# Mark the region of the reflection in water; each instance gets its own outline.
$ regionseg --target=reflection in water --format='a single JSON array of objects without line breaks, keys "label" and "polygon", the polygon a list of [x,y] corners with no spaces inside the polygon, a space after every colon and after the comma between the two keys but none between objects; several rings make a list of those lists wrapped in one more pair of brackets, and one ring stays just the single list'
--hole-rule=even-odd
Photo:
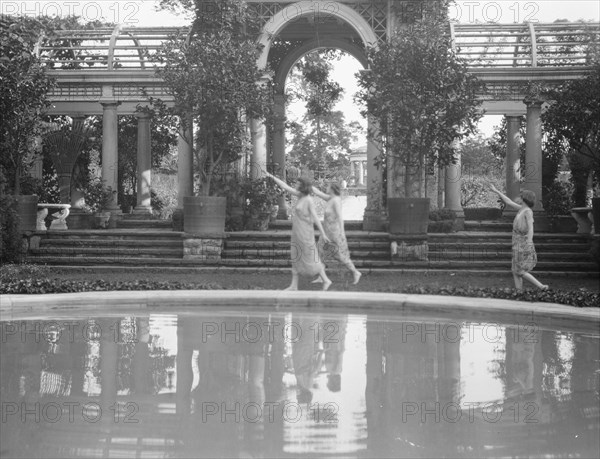
[{"label": "reflection in water", "polygon": [[366,457],[465,457],[564,456],[599,457],[599,335],[542,330],[533,325],[507,326],[489,323],[431,323],[364,316],[297,314],[244,315],[224,313],[222,317],[211,315],[160,315],[46,321],[2,322],[0,371],[1,433],[1,457],[258,457],[343,456]]}]

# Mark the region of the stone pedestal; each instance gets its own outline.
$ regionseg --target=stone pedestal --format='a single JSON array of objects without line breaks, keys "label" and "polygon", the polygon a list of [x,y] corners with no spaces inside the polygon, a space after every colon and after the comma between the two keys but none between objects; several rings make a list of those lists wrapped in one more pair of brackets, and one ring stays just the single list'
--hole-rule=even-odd
[{"label": "stone pedestal", "polygon": [[423,261],[428,261],[428,235],[396,235],[390,234],[390,253],[392,262]]},{"label": "stone pedestal", "polygon": [[221,255],[224,243],[225,233],[202,234],[184,233],[183,236],[183,258],[186,260],[192,260],[196,261],[200,264],[208,264],[219,263],[221,260]]}]

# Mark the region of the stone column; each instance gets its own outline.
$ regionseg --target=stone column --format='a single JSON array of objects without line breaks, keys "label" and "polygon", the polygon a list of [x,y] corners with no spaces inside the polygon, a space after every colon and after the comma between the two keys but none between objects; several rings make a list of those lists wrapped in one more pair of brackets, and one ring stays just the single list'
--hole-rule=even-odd
[{"label": "stone column", "polygon": [[117,202],[118,178],[118,120],[117,107],[120,102],[113,101],[101,102],[103,108],[102,131],[102,179],[105,185],[113,190],[113,196],[109,205],[106,206],[106,210],[113,211],[119,211],[120,207]]},{"label": "stone column", "polygon": [[266,171],[267,157],[267,143],[266,126],[262,120],[251,119],[251,126],[252,150],[251,173],[251,178],[260,178],[264,176],[264,171]]},{"label": "stone column", "polygon": [[542,137],[541,106],[543,101],[536,97],[527,97],[524,101],[527,106],[526,121],[526,159],[525,164],[523,188],[528,189],[534,192],[536,196],[536,201],[533,211],[543,211],[542,198]]},{"label": "stone column", "polygon": [[[382,231],[385,225],[387,216],[382,194],[382,179],[383,175],[382,170],[375,165],[375,158],[381,154],[381,145],[370,137],[367,142],[367,203],[363,219],[363,230],[368,231]],[[378,124],[374,118],[368,117],[368,132],[378,132]]]},{"label": "stone column", "polygon": [[460,230],[464,229],[464,212],[461,205],[461,185],[462,181],[461,156],[458,152],[455,155],[455,163],[446,166],[445,171],[445,208],[453,211],[457,214],[456,229]]},{"label": "stone column", "polygon": [[152,214],[151,199],[151,138],[150,115],[147,113],[138,113],[136,115],[138,122],[137,155],[137,199],[136,206],[134,210],[135,214]]},{"label": "stone column", "polygon": [[437,205],[438,209],[442,209],[444,207],[445,197],[445,168],[442,166],[438,166],[437,182]]},{"label": "stone column", "polygon": [[181,120],[178,139],[178,171],[177,175],[178,179],[178,202],[177,207],[182,210],[184,197],[193,195],[193,117],[189,113],[181,116],[186,118]]},{"label": "stone column", "polygon": [[356,183],[360,186],[364,186],[364,164],[362,160],[359,160],[357,165],[358,167],[358,173],[357,171],[358,179],[358,183]]},{"label": "stone column", "polygon": [[[285,156],[285,96],[282,94],[276,94],[274,97],[274,124],[272,144],[273,152],[273,158],[275,165],[274,175],[284,180],[286,179]],[[278,214],[278,218],[283,219],[288,219],[288,211],[285,196],[281,196],[278,200],[279,209]]]},{"label": "stone column", "polygon": [[506,171],[506,193],[509,198],[514,199],[519,196],[520,190],[520,116],[510,116],[506,115],[507,131]]}]

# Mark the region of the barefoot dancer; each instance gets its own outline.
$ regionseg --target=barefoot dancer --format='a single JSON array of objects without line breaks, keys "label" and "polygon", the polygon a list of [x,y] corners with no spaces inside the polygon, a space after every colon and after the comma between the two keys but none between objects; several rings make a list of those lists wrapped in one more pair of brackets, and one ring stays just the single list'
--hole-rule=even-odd
[{"label": "barefoot dancer", "polygon": [[512,242],[512,271],[516,290],[522,290],[523,286],[523,279],[525,279],[540,289],[548,289],[548,286],[539,282],[530,272],[534,268],[537,263],[537,257],[533,241],[533,214],[532,207],[534,206],[536,197],[534,192],[529,190],[523,190],[520,197],[516,201],[521,201],[523,205],[513,201],[490,184],[490,189],[494,192],[510,207],[518,211],[513,223]]},{"label": "barefoot dancer", "polygon": [[325,268],[318,255],[316,248],[313,221],[317,226],[325,242],[329,241],[316,214],[310,193],[312,188],[310,180],[300,177],[297,182],[297,189],[292,188],[288,184],[269,173],[265,172],[267,176],[271,177],[282,189],[298,197],[298,200],[293,211],[292,220],[291,250],[292,268],[292,280],[290,286],[285,290],[298,290],[298,275],[309,276],[314,276],[318,274],[323,280],[323,290],[327,290],[332,283],[325,273]]},{"label": "barefoot dancer", "polygon": [[[340,193],[340,188],[338,184],[333,183],[328,186],[327,190],[327,194],[322,192],[313,186],[312,189],[314,194],[327,202],[324,213],[323,227],[327,236],[332,242],[326,243],[322,237],[320,237],[317,245],[321,259],[324,263],[329,259],[336,259],[347,267],[353,274],[353,285],[357,284],[360,280],[361,274],[355,267],[351,260],[344,228],[344,222],[342,212],[342,207]],[[319,278],[312,282],[322,282],[323,280]]]}]

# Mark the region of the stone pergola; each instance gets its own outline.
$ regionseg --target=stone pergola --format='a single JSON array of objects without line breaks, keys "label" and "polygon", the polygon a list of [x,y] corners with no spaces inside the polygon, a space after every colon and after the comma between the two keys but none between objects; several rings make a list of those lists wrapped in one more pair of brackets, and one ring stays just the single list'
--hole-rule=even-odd
[{"label": "stone pergola", "polygon": [[[596,23],[457,24],[449,23],[453,49],[467,61],[469,70],[486,84],[486,91],[479,94],[486,114],[503,115],[507,118],[508,138],[506,161],[506,186],[509,197],[518,195],[522,176],[524,186],[541,197],[542,132],[541,115],[544,102],[536,91],[537,84],[557,85],[568,80],[584,77],[589,68],[584,48],[586,40],[598,41],[600,25]],[[169,36],[186,36],[188,28],[161,28],[125,27],[120,25],[112,29],[58,31],[61,47],[40,39],[38,52],[59,85],[50,96],[53,103],[51,114],[67,115],[79,119],[91,115],[102,115],[102,177],[106,184],[116,190],[118,157],[117,138],[119,115],[136,115],[138,119],[138,187],[136,213],[150,213],[150,155],[151,121],[149,117],[136,111],[136,107],[148,103],[147,96],[159,97],[168,103],[172,102],[155,70],[151,57]],[[365,48],[385,40],[394,23],[409,21],[424,14],[431,2],[406,1],[393,3],[406,5],[406,10],[390,9],[391,1],[350,1],[321,3],[312,1],[284,2],[249,0],[249,4],[264,25],[257,39],[264,47],[258,65],[270,63],[272,45],[278,40],[299,44],[279,60],[275,72],[275,113],[285,114],[284,85],[290,69],[305,53],[322,48],[338,48],[353,56],[366,69]],[[271,133],[260,121],[251,121],[253,149],[252,171],[264,170],[268,164],[285,165],[285,137],[283,117],[279,117]],[[378,145],[369,141],[366,148],[367,190],[367,206],[364,218],[364,229],[371,230],[381,229],[384,210],[381,194],[381,173],[374,164],[374,158],[379,154]],[[183,197],[193,194],[193,149],[191,132],[180,133],[178,149],[178,206],[183,207]],[[443,205],[460,213],[460,157],[456,164],[446,167]],[[526,171],[519,171],[519,117],[525,115],[527,122]],[[110,209],[118,212],[119,206],[115,197]],[[543,210],[540,198],[533,210]],[[57,59],[57,52],[64,56],[67,49],[69,58]],[[398,11],[405,11],[409,17],[398,17]]]}]

